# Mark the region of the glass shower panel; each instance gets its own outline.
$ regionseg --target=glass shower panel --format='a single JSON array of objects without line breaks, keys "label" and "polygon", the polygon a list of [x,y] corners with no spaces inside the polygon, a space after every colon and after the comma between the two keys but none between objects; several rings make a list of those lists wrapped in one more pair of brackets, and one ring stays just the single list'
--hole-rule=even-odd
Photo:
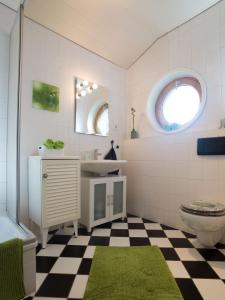
[{"label": "glass shower panel", "polygon": [[21,50],[21,35],[23,10],[21,6],[20,12],[17,14],[15,22],[11,32],[10,39],[9,71],[9,85],[8,108],[8,120],[7,143],[7,158],[6,169],[7,173],[6,190],[7,192],[6,207],[8,215],[15,221],[18,222],[19,210],[19,196],[20,192],[19,185],[19,174],[20,170],[19,165],[19,160],[20,118],[20,82],[21,64],[20,60]]},{"label": "glass shower panel", "polygon": [[6,20],[3,19],[6,14],[7,8],[0,4],[0,214],[5,212],[6,206],[6,147],[7,125],[7,114],[8,92],[8,84],[9,62],[9,50],[10,32],[6,27]]}]

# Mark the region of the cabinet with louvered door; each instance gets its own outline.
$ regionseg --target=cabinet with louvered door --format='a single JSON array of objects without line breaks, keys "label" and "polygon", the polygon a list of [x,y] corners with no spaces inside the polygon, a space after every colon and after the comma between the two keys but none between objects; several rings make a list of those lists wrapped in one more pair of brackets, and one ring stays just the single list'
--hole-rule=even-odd
[{"label": "cabinet with louvered door", "polygon": [[57,225],[72,221],[74,224],[75,235],[77,235],[77,222],[80,217],[80,162],[78,158],[68,157],[57,158],[53,157],[49,158],[37,157],[31,156],[29,162],[29,207],[30,219],[40,227],[42,235],[42,247],[45,248],[47,240],[48,230],[51,226]]}]

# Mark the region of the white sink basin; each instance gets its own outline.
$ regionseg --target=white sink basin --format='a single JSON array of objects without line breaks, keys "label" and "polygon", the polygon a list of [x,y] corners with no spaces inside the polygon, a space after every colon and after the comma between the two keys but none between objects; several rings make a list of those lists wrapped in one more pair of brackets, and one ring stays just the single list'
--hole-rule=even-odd
[{"label": "white sink basin", "polygon": [[94,173],[100,175],[104,175],[110,172],[112,172],[121,168],[127,161],[125,160],[81,160],[81,169],[82,171]]}]

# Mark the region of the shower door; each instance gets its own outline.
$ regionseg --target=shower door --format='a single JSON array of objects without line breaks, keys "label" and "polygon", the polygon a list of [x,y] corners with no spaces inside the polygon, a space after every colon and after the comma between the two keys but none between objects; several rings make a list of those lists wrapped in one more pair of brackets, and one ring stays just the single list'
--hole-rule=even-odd
[{"label": "shower door", "polygon": [[14,24],[10,36],[9,70],[9,82],[8,105],[8,112],[7,119],[8,117],[7,136],[7,144],[6,179],[6,209],[9,216],[11,218],[18,223],[19,218],[20,180],[19,181],[20,165],[20,97],[20,92],[21,70],[21,62],[22,34],[23,12],[23,8],[24,7],[20,6],[20,11],[16,14]]}]

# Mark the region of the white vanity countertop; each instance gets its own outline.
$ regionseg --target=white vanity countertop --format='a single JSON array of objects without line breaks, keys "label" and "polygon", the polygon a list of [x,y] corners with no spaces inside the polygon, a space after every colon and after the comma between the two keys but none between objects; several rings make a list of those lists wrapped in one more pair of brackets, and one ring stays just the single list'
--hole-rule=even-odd
[{"label": "white vanity countertop", "polygon": [[29,158],[40,160],[53,160],[57,159],[64,160],[69,160],[73,159],[76,160],[80,160],[80,156],[41,156],[35,155],[37,156],[30,156]]},{"label": "white vanity countertop", "polygon": [[108,175],[109,172],[112,172],[124,167],[122,166],[128,162],[125,160],[81,160],[81,170],[85,172],[93,173],[101,175]]}]

